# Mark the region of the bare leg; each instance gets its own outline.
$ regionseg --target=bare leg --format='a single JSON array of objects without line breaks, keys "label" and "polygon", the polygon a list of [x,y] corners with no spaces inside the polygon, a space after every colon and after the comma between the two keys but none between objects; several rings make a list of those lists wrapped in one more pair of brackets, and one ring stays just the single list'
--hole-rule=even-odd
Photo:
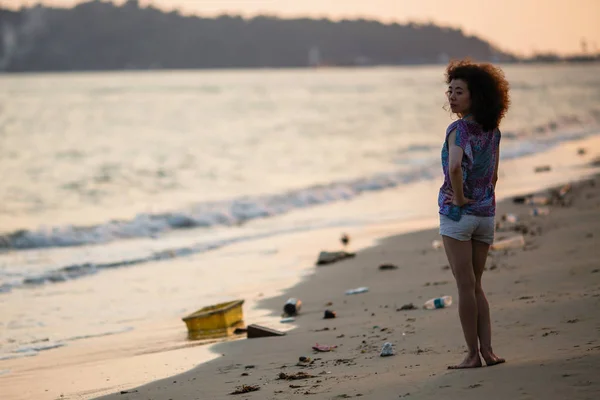
[{"label": "bare leg", "polygon": [[491,342],[491,320],[488,301],[482,288],[482,276],[485,266],[490,245],[481,241],[472,240],[472,259],[476,282],[475,291],[477,301],[478,315],[477,327],[480,346],[480,353],[488,366],[504,363],[506,361],[493,353]]},{"label": "bare leg", "polygon": [[446,236],[442,236],[445,250],[457,284],[459,296],[459,315],[465,339],[468,349],[468,355],[461,364],[449,367],[450,369],[471,368],[481,367],[481,360],[479,356],[478,346],[477,323],[478,318],[477,301],[475,293],[476,281],[472,260],[472,245],[471,241],[460,241]]}]

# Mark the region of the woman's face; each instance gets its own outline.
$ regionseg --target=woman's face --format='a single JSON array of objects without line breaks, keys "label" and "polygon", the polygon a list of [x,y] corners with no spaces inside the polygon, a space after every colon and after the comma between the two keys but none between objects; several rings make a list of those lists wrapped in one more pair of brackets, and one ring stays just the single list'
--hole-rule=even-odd
[{"label": "woman's face", "polygon": [[454,79],[450,82],[447,93],[448,99],[452,112],[457,114],[461,116],[468,114],[471,107],[471,99],[470,94],[467,83],[463,80],[459,79]]}]

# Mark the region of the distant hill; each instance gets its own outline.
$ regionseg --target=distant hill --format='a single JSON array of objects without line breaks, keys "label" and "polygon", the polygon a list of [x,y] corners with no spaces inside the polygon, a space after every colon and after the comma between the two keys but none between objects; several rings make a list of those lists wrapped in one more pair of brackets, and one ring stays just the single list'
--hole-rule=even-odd
[{"label": "distant hill", "polygon": [[387,24],[365,20],[347,20],[336,22],[325,19],[282,19],[266,16],[244,19],[237,16],[223,16],[216,18],[202,18],[194,16],[183,16],[176,12],[165,12],[152,7],[139,8],[137,1],[131,0],[121,7],[109,2],[95,0],[67,9],[38,6],[14,11],[0,9],[0,71],[48,71],[205,68],[299,67],[325,65],[349,66],[358,65],[384,65],[444,63],[450,59],[468,56],[476,60],[501,62],[516,61],[515,57],[495,48],[489,43],[476,37],[465,35],[461,30],[428,24]]}]

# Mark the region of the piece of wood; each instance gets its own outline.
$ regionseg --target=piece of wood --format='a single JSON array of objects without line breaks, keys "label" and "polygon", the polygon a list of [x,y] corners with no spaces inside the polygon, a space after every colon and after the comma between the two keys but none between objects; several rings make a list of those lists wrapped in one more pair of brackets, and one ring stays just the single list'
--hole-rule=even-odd
[{"label": "piece of wood", "polygon": [[274,336],[283,336],[287,333],[265,327],[253,324],[247,326],[247,337],[250,338],[271,337]]}]

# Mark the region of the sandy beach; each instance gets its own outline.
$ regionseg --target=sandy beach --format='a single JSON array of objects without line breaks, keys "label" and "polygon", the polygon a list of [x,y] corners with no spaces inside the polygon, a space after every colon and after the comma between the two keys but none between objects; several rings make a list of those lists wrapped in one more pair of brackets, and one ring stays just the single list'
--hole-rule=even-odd
[{"label": "sandy beach", "polygon": [[[278,315],[286,298],[293,296],[303,300],[302,312],[297,319],[297,327],[285,336],[235,341],[216,345],[212,350],[220,355],[214,360],[182,374],[108,396],[101,399],[220,399],[237,398],[229,394],[246,385],[257,387],[256,391],[237,396],[246,399],[293,399],[305,397],[323,399],[359,397],[376,399],[399,398],[430,399],[448,398],[533,399],[597,399],[600,394],[600,380],[596,374],[600,365],[600,265],[598,261],[598,235],[600,223],[600,177],[595,177],[575,184],[560,204],[551,204],[549,216],[529,216],[530,207],[507,200],[498,205],[498,222],[503,214],[512,213],[518,217],[517,225],[498,229],[497,238],[514,236],[525,231],[525,248],[491,252],[484,277],[484,285],[492,310],[494,349],[508,361],[503,365],[463,371],[447,371],[447,366],[461,360],[465,349],[457,313],[455,286],[443,249],[434,249],[431,242],[440,238],[436,230],[427,230],[386,238],[375,246],[359,252],[355,258],[318,268],[313,275],[280,296],[264,300],[260,305]],[[442,295],[452,295],[455,303],[447,309],[426,310],[421,307],[425,300]],[[379,357],[384,342],[393,343],[395,356]],[[317,344],[338,346],[330,352],[314,352],[311,347]],[[289,376],[304,372],[311,377],[295,380],[280,379],[282,373]],[[368,293],[345,295],[347,289],[368,286]],[[337,319],[323,319],[324,309],[335,310]],[[397,265],[397,269],[380,271],[379,266],[386,263]],[[400,310],[410,302],[418,309]],[[313,361],[299,364],[299,357],[308,357]]]},{"label": "sandy beach", "polygon": [[[512,212],[519,223],[497,231],[498,240],[525,232],[526,248],[492,252],[483,282],[492,307],[495,351],[508,360],[506,365],[472,371],[448,371],[446,367],[461,360],[465,349],[457,313],[457,293],[443,249],[434,249],[432,242],[439,239],[434,203],[427,201],[430,218],[398,219],[391,213],[389,221],[352,228],[349,250],[359,252],[355,258],[319,268],[314,265],[319,250],[339,250],[339,226],[248,242],[169,264],[168,288],[201,282],[188,281],[193,265],[220,265],[211,273],[238,268],[245,283],[229,295],[245,299],[245,322],[287,331],[287,336],[246,340],[244,334],[213,345],[186,339],[182,317],[153,319],[128,332],[80,340],[35,356],[4,360],[0,372],[0,392],[9,399],[89,399],[103,396],[107,399],[208,399],[233,398],[228,394],[247,384],[261,388],[238,398],[283,399],[307,396],[326,399],[362,395],[368,398],[396,398],[410,393],[411,398],[456,397],[590,399],[597,398],[599,381],[593,372],[598,368],[600,279],[597,244],[599,216],[598,169],[590,166],[597,157],[600,140],[597,135],[584,141],[567,143],[548,152],[502,163],[497,220]],[[346,203],[310,209],[283,217],[287,224],[302,218],[323,218],[326,214],[357,215],[372,212],[372,204],[397,205],[433,198],[438,181],[422,181],[398,190],[381,192]],[[141,282],[135,268],[105,273],[76,289],[126,293]],[[550,215],[532,217],[531,206],[513,203],[512,196],[546,192],[545,187],[561,187],[568,182],[576,182],[561,202],[549,205]],[[293,325],[279,323],[283,305],[290,296],[302,299],[303,309]],[[443,295],[453,296],[454,302],[449,308],[430,311],[420,308],[427,299]],[[162,263],[147,266],[142,284],[162,276]],[[278,379],[279,374],[309,373],[316,377],[290,381]],[[378,356],[384,343],[391,342],[396,355],[384,358]],[[332,352],[316,353],[311,348],[316,344],[337,346]],[[370,288],[365,294],[345,295],[346,290],[363,286]],[[337,319],[322,319],[326,308],[337,312]],[[79,283],[72,280],[52,291],[58,293]],[[533,173],[535,166],[550,165],[550,172]],[[299,357],[310,357],[313,362],[298,366]],[[168,303],[168,298],[156,298],[155,308]],[[394,264],[398,269],[378,270],[381,264]],[[418,309],[396,311],[411,302]],[[217,275],[203,275],[204,280],[218,282]],[[126,298],[115,297],[113,308]],[[261,280],[247,280],[246,276],[261,276]],[[588,150],[584,156],[577,155],[581,147]],[[190,298],[190,308],[198,303]],[[240,259],[246,267],[239,269]]]}]

